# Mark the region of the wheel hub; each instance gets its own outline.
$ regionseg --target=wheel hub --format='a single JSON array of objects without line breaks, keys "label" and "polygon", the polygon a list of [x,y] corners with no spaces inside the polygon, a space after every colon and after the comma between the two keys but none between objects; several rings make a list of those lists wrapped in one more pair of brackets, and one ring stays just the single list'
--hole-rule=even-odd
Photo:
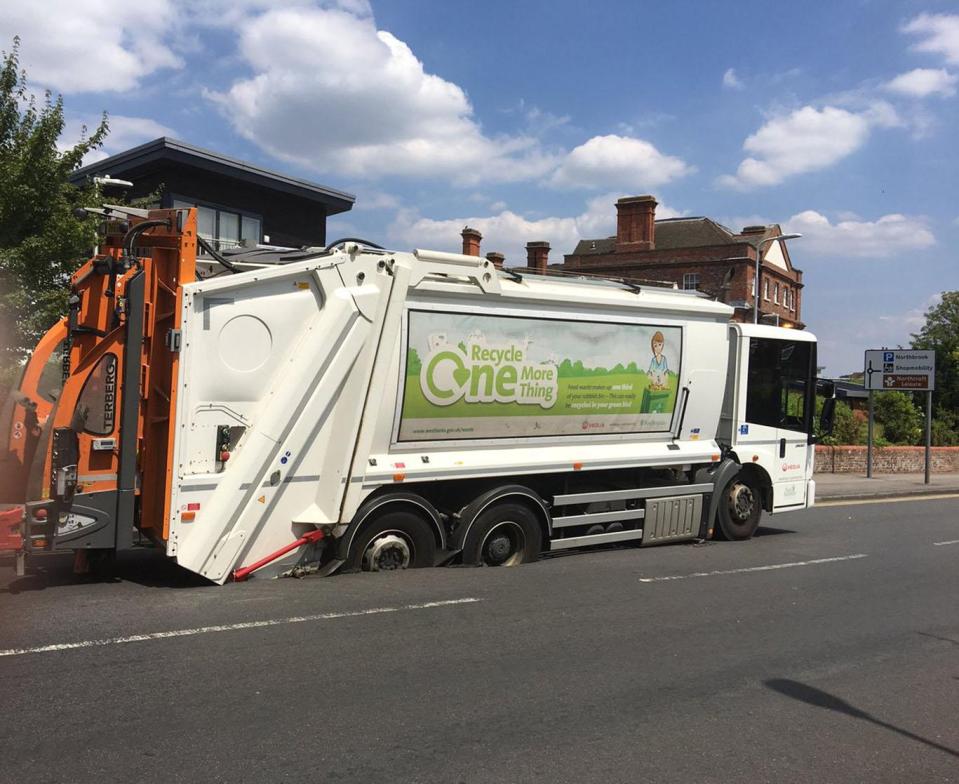
[{"label": "wheel hub", "polygon": [[739,520],[744,521],[750,517],[753,511],[755,499],[752,489],[745,484],[737,483],[730,489],[730,508],[732,512]]},{"label": "wheel hub", "polygon": [[363,568],[367,571],[383,571],[403,569],[408,567],[412,558],[410,545],[404,538],[394,533],[386,533],[373,540],[367,548],[363,557]]},{"label": "wheel hub", "polygon": [[491,538],[487,543],[486,552],[488,562],[499,564],[503,562],[509,557],[512,547],[509,537],[504,533]]},{"label": "wheel hub", "polygon": [[511,566],[522,563],[526,539],[521,526],[512,521],[503,521],[491,530],[487,535],[482,547],[482,558],[484,563],[489,566]]}]

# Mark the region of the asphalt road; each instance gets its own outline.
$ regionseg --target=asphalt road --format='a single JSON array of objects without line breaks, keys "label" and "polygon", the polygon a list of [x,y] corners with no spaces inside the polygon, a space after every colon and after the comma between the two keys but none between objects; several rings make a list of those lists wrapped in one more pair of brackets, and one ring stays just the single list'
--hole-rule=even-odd
[{"label": "asphalt road", "polygon": [[119,583],[77,584],[64,561],[47,561],[44,570],[17,580],[8,562],[0,562],[0,782],[631,782],[959,782],[959,499],[839,506],[777,517],[749,543],[610,549],[562,555],[516,569],[452,569],[207,586],[146,553],[123,558]]}]

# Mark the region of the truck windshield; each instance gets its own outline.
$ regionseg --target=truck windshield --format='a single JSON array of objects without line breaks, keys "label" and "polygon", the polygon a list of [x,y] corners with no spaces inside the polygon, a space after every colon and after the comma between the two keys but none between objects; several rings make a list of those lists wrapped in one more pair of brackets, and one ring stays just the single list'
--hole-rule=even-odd
[{"label": "truck windshield", "polygon": [[811,394],[815,355],[813,342],[751,337],[749,345],[748,387],[746,401],[746,418],[748,422],[779,428],[808,433],[811,425]]}]

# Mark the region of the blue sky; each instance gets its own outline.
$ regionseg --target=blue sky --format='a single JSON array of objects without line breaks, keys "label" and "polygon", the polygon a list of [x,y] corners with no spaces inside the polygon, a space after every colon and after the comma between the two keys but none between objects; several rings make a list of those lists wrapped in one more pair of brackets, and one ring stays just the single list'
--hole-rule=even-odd
[{"label": "blue sky", "polygon": [[483,251],[502,250],[510,263],[524,264],[527,240],[550,240],[554,262],[580,238],[609,236],[613,231],[616,197],[652,192],[660,201],[659,215],[708,215],[739,231],[747,223],[776,222],[805,236],[789,245],[793,260],[804,272],[803,318],[820,339],[820,355],[831,374],[862,368],[862,349],[905,344],[940,291],[959,288],[959,159],[956,154],[959,78],[959,9],[955,3],[906,1],[843,3],[544,2],[382,1],[142,0],[136,3],[44,0],[5,8],[0,27],[4,49],[17,33],[32,87],[63,93],[69,122],[65,143],[106,110],[112,117],[107,154],[165,134],[357,194],[355,210],[330,222],[329,234],[356,234],[399,248],[457,249],[466,222],[484,232]]}]

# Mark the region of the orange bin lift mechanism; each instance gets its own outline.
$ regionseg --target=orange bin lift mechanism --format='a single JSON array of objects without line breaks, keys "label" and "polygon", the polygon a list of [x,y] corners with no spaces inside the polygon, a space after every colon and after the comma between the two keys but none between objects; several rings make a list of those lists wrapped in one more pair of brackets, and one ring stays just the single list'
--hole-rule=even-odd
[{"label": "orange bin lift mechanism", "polygon": [[42,394],[41,380],[48,362],[54,359],[54,353],[67,336],[67,320],[62,318],[40,340],[24,370],[21,383],[17,391],[24,403],[12,406],[8,444],[0,444],[0,500],[9,503],[23,503],[26,499],[26,488],[30,469],[41,428],[53,409],[53,402]]},{"label": "orange bin lift mechanism", "polygon": [[[184,218],[181,232],[177,232],[177,210],[151,210],[148,220],[171,219],[173,228],[154,227],[138,237],[136,250],[145,279],[142,341],[137,383],[132,391],[139,396],[136,440],[140,503],[139,527],[153,539],[167,539],[172,468],[171,464],[177,355],[165,346],[167,331],[180,327],[180,285],[195,280],[196,240],[196,210],[182,211]],[[98,259],[91,259],[73,275],[72,284],[78,297],[77,332],[73,337],[70,353],[70,372],[54,414],[53,427],[70,427],[85,382],[104,383],[104,379],[90,379],[102,358],[111,353],[115,358],[113,381],[116,413],[110,433],[81,434],[77,474],[84,489],[107,490],[116,488],[119,465],[120,421],[124,395],[131,393],[121,383],[126,351],[138,348],[125,345],[125,315],[118,325],[114,316],[115,303],[137,272],[136,267],[118,277],[114,297],[105,296],[110,276],[91,272]],[[93,449],[94,438],[116,440],[117,447],[110,451]],[[107,247],[107,255],[119,259],[123,250],[115,243]],[[51,455],[47,451],[44,476],[51,474]],[[143,450],[144,439],[151,445],[148,451]],[[44,498],[50,493],[47,487],[43,488]],[[133,218],[132,227],[141,221]],[[135,521],[119,521],[124,525]]]}]

